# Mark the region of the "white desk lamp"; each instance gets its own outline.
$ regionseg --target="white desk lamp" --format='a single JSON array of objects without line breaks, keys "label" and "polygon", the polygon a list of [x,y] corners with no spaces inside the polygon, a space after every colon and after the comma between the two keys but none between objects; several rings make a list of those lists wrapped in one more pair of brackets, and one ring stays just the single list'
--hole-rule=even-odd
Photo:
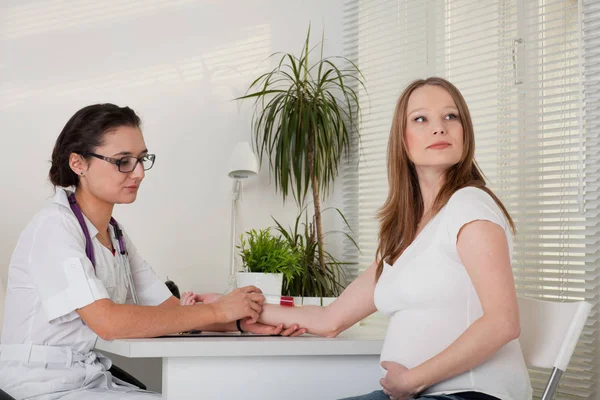
[{"label": "white desk lamp", "polygon": [[248,142],[239,142],[234,149],[230,159],[228,176],[234,180],[231,210],[231,231],[230,268],[230,286],[234,288],[236,275],[235,264],[235,248],[236,234],[235,230],[236,212],[236,205],[241,193],[243,189],[242,180],[256,176],[259,168],[257,159]]}]

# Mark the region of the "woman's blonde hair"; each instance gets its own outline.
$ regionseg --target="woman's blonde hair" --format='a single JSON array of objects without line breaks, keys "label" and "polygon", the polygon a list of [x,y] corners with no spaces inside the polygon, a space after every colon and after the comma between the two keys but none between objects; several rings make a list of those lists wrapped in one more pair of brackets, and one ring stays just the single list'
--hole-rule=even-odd
[{"label": "woman's blonde hair", "polygon": [[470,186],[479,188],[487,192],[495,201],[502,210],[514,233],[515,225],[503,204],[486,185],[484,177],[474,158],[475,146],[473,125],[467,105],[462,95],[456,87],[445,79],[437,77],[416,80],[409,84],[399,98],[395,110],[389,137],[387,160],[389,191],[387,199],[379,211],[378,218],[380,222],[379,235],[379,243],[377,251],[378,263],[376,279],[381,276],[384,261],[391,265],[415,239],[418,225],[424,213],[424,204],[415,167],[409,156],[405,139],[405,132],[407,120],[407,105],[412,92],[425,85],[434,85],[445,89],[452,97],[458,110],[458,116],[463,128],[463,151],[460,161],[446,170],[444,182],[432,206],[431,216],[435,216],[457,190]]}]

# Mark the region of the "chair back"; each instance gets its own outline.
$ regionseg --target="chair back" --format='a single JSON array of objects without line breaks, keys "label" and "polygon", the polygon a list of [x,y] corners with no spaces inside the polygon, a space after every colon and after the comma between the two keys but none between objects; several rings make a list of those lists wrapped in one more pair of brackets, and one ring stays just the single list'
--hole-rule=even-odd
[{"label": "chair back", "polygon": [[556,368],[565,371],[581,334],[591,309],[591,304],[586,301],[565,303],[520,297],[518,300],[520,315],[521,334],[519,339],[526,364],[533,367],[546,368]]}]

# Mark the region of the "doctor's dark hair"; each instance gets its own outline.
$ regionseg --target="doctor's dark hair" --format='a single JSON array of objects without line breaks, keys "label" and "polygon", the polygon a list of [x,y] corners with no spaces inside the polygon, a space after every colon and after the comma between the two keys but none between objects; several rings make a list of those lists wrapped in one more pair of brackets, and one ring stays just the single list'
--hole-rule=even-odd
[{"label": "doctor's dark hair", "polygon": [[106,103],[92,105],[82,108],[73,115],[66,124],[57,139],[52,154],[51,167],[49,173],[49,179],[53,185],[63,187],[78,186],[80,177],[70,168],[69,161],[71,153],[83,154],[92,152],[103,143],[104,135],[120,127],[125,126],[139,128],[141,121],[135,112],[129,107],[119,107],[113,104]]}]

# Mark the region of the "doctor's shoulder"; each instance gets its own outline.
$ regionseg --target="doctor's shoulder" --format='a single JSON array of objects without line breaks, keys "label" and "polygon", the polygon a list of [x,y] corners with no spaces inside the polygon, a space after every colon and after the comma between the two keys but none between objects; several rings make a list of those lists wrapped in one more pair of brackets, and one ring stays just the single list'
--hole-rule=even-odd
[{"label": "doctor's shoulder", "polygon": [[55,245],[63,242],[67,245],[76,242],[85,248],[85,238],[77,220],[71,210],[51,200],[48,204],[34,215],[22,232],[19,241],[23,240],[27,240],[33,245],[39,245],[44,246],[46,243]]}]

